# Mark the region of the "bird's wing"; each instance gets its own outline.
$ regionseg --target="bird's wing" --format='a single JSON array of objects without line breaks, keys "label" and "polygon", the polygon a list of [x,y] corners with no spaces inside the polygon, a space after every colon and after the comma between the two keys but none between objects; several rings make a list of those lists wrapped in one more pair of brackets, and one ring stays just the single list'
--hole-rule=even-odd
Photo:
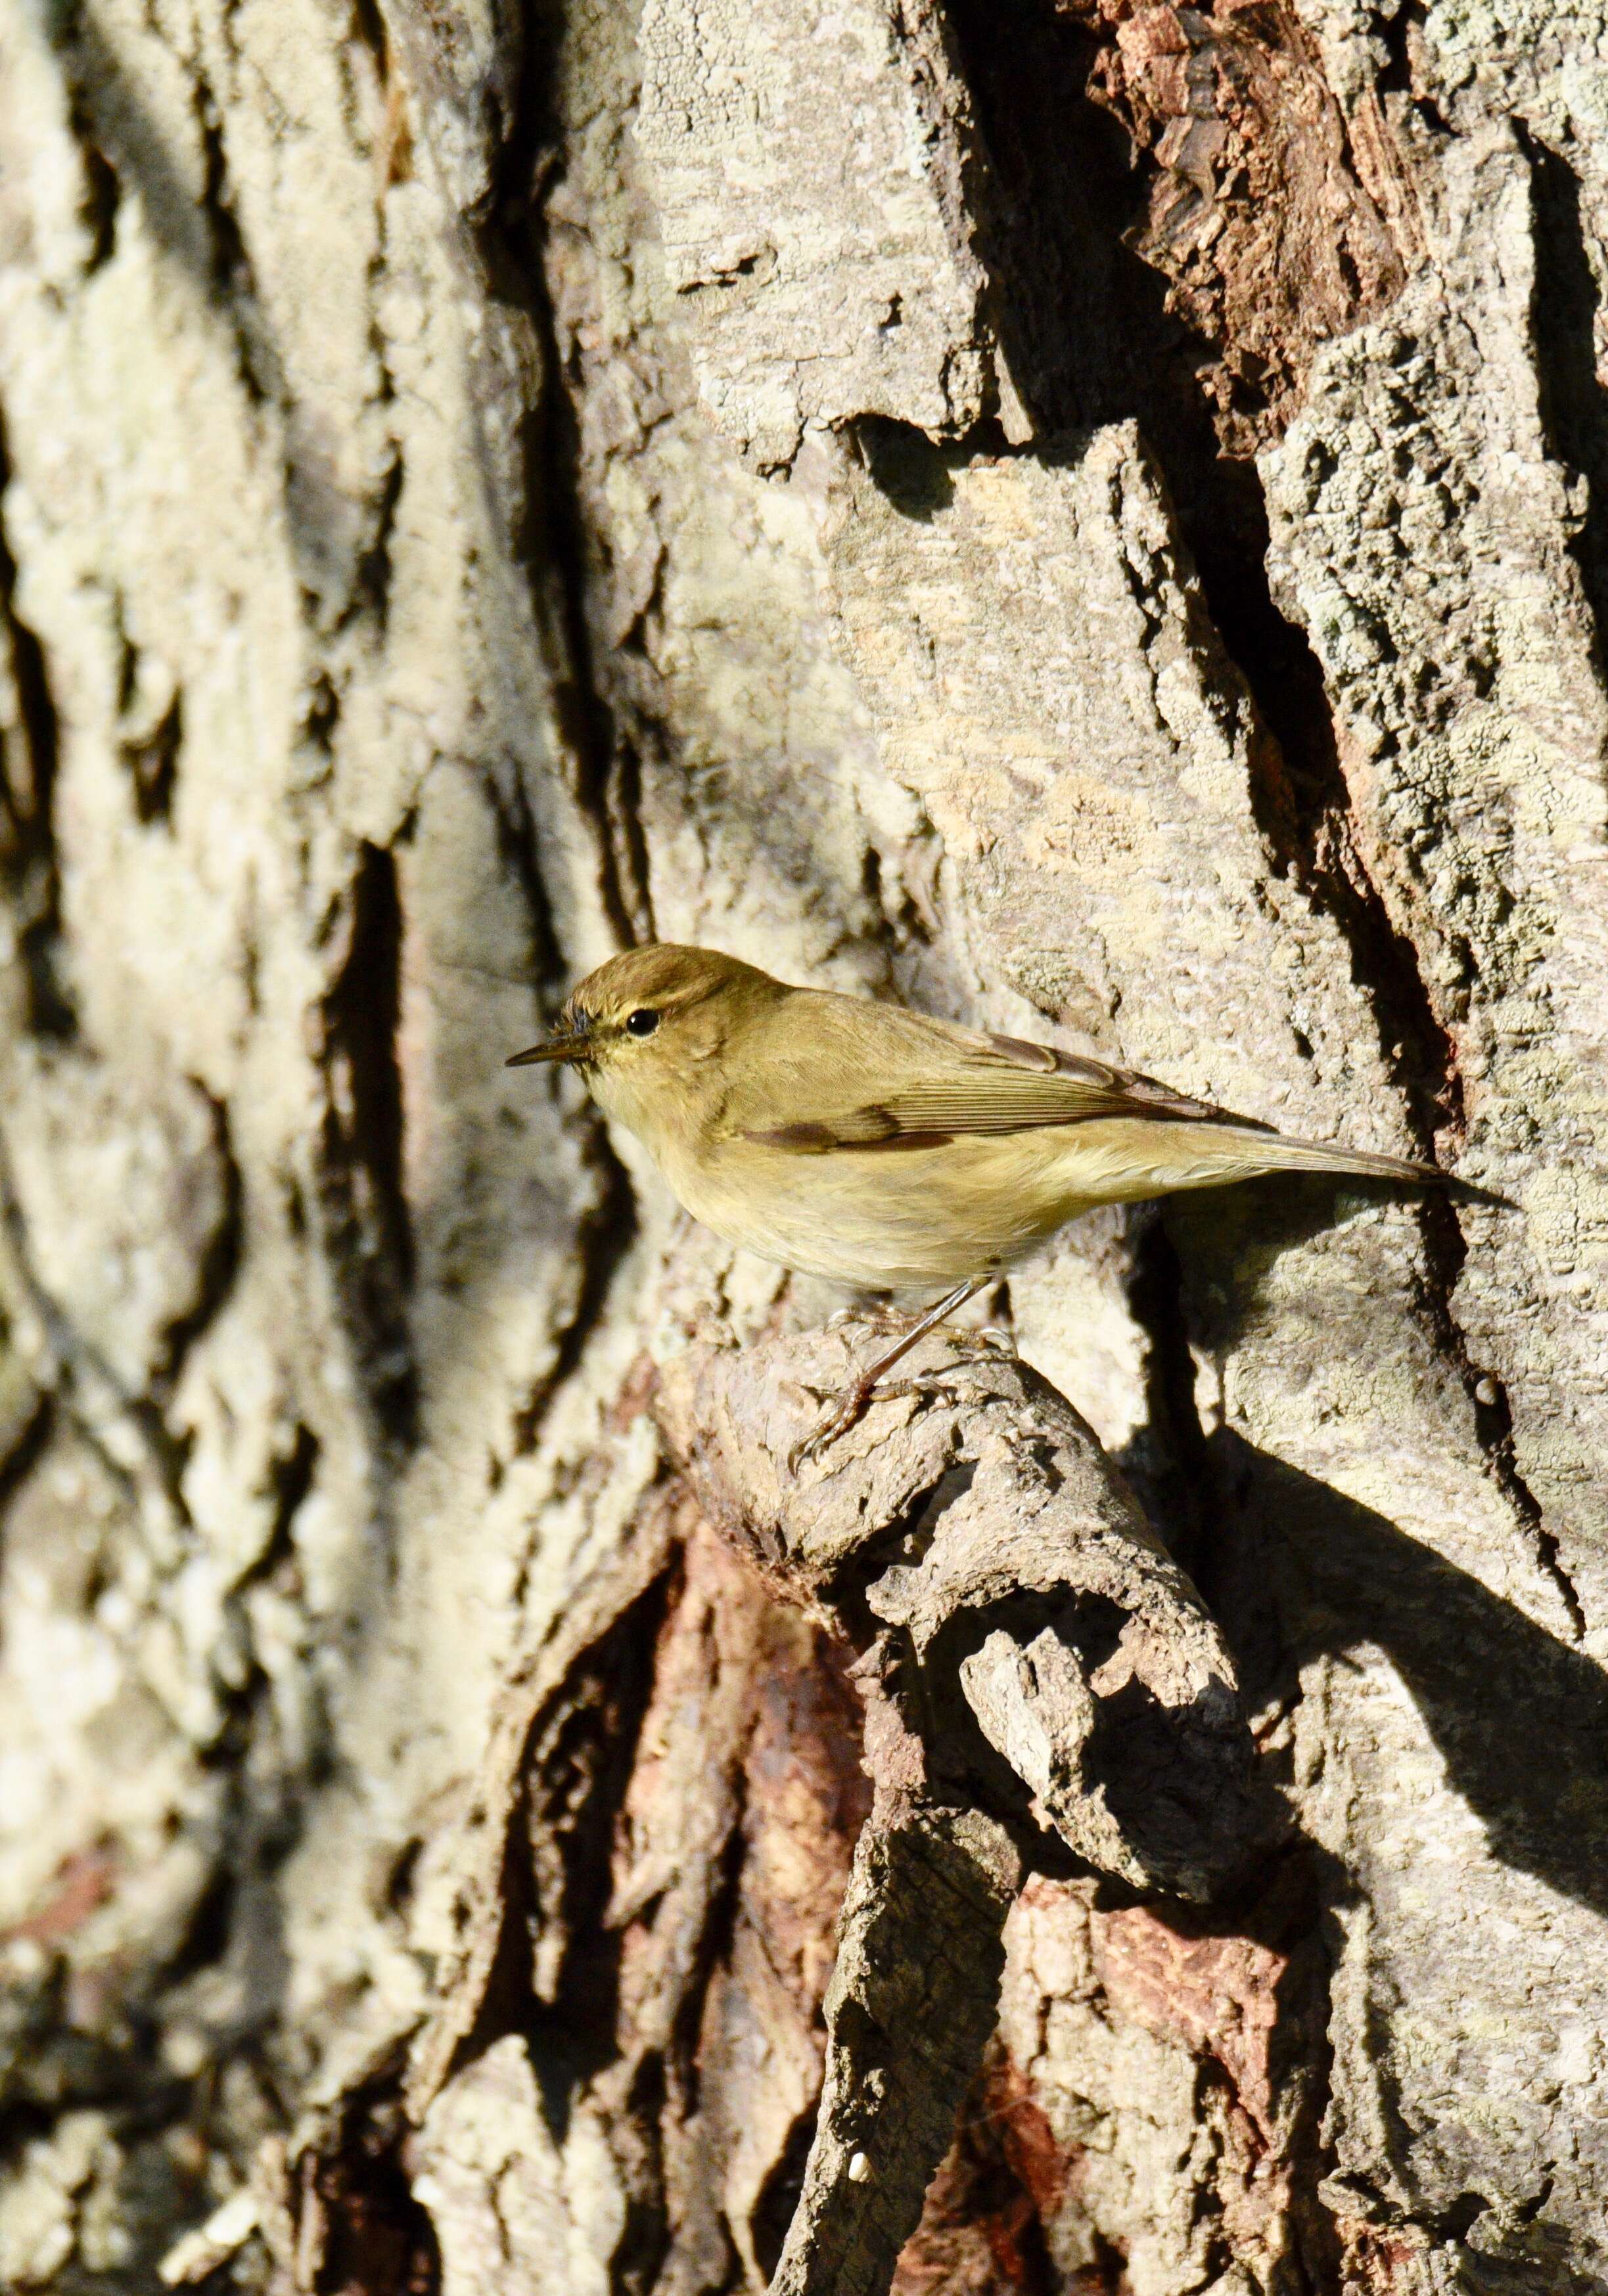
[{"label": "bird's wing", "polygon": [[[936,1146],[960,1136],[998,1135],[1115,1116],[1225,1123],[1254,1129],[1268,1128],[1177,1092],[1136,1071],[1012,1037],[981,1035],[900,1011],[897,1030],[879,1031],[874,1067],[864,1043],[845,1042],[841,1060],[812,1060],[807,1071],[783,1057],[727,1114],[728,1128],[751,1141],[806,1155],[838,1150]],[[816,1014],[812,1041],[824,1051],[819,1013]]]}]

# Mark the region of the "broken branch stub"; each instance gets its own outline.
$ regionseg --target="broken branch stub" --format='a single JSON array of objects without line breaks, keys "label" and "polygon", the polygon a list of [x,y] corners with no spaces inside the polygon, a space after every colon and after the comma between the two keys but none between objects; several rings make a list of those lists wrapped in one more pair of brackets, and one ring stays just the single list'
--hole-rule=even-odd
[{"label": "broken branch stub", "polygon": [[[1050,1833],[1094,1867],[1133,1886],[1207,1898],[1243,1861],[1260,1831],[1248,1784],[1250,1747],[1231,1659],[1194,1587],[1160,1543],[1087,1425],[1044,1380],[1018,1360],[937,1333],[914,1359],[917,1376],[876,1395],[860,1424],[795,1476],[785,1462],[829,1397],[852,1379],[877,1335],[853,1324],[747,1346],[695,1344],[663,1371],[656,1412],[711,1524],[755,1562],[781,1595],[816,1610],[864,1651],[882,1636],[881,1665],[920,1758],[897,1791]],[[893,1789],[867,1749],[880,1800]]]},{"label": "broken branch stub", "polygon": [[883,2296],[904,2243],[918,2223],[927,2186],[953,2136],[956,2118],[997,2018],[1005,1919],[1020,1881],[1020,1863],[1006,1827],[981,1812],[905,1802],[890,1812],[874,1810],[862,1832],[840,1922],[838,1956],[825,2004],[828,2041],[820,2111],[800,2198],[772,2284],[770,2296]]},{"label": "broken branch stub", "polygon": [[912,1357],[915,1376],[878,1391],[861,1423],[797,1475],[785,1464],[828,1398],[852,1382],[880,1335],[856,1324],[747,1345],[696,1343],[663,1370],[655,1410],[701,1512],[783,1597],[806,1605],[857,1644],[873,1808],[857,1841],[825,2010],[827,2051],[819,2118],[771,2296],[883,2296],[997,2019],[1004,1923],[1034,1842],[1048,1832],[1095,1867],[1133,1885],[1202,1897],[1243,1858],[1256,1832],[1247,1784],[1249,1745],[1230,1660],[1194,1589],[1157,1540],[1086,1423],[1040,1377],[1018,1362],[940,1332]]}]

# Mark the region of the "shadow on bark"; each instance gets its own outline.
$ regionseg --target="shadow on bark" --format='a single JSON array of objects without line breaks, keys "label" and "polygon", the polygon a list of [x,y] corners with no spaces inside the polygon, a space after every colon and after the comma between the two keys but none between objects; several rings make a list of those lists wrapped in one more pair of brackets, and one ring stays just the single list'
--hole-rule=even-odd
[{"label": "shadow on bark", "polygon": [[[1608,1911],[1608,1689],[1598,1664],[1551,1635],[1466,1571],[1405,1533],[1382,1515],[1223,1431],[1210,1439],[1216,1478],[1246,1546],[1224,1590],[1224,1607],[1246,1674],[1268,1670],[1268,1652],[1281,1644],[1290,1666],[1367,1643],[1380,1646],[1399,1670],[1447,1763],[1449,1783],[1483,1822],[1492,1856],[1605,1915]],[[1251,1680],[1250,1698],[1270,1685]]]}]

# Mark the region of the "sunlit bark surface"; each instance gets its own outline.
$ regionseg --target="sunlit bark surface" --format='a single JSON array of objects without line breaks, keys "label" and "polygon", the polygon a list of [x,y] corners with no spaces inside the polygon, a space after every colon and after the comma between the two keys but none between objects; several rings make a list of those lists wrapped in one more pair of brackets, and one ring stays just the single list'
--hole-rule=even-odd
[{"label": "sunlit bark surface", "polygon": [[[1036,2296],[1500,2296],[1608,2287],[1608,799],[1607,15],[1514,0],[0,0],[0,2286],[89,2296],[179,2286],[388,2296],[701,2296],[765,2288]],[[783,972],[1096,1053],[1308,1134],[1436,1158],[1515,1210],[1294,1182],[1085,1224],[991,1303],[1022,1355],[962,1349],[944,1459],[879,1519],[878,1572],[959,1538],[982,1586],[1039,1486],[1009,1481],[1005,1422],[1078,1464],[1079,1505],[1152,1560],[1099,1595],[1119,1624],[1153,1580],[1248,1762],[1235,1858],[1143,1863],[1144,1821],[1075,1750],[1141,1646],[980,1624],[955,1677],[1021,1791],[910,1715],[921,1605],[796,1566],[808,1529],[766,1481],[766,1400],[731,1344],[764,1333],[778,1378],[835,1303],[693,1233],[563,1077],[501,1067],[609,950],[644,937],[710,941]],[[906,1398],[877,1426],[921,1447],[939,1407]],[[933,2177],[912,2236],[882,2170]]]}]

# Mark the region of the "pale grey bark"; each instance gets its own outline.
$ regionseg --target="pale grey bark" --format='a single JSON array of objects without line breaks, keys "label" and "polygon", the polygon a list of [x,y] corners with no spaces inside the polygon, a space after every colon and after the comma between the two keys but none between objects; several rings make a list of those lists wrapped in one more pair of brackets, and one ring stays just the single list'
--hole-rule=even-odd
[{"label": "pale grey bark", "polygon": [[[976,1945],[918,2087],[922,2149],[962,2112],[898,2284],[926,2288],[1285,2293],[1608,2287],[1608,20],[1600,9],[1321,0],[1209,13],[1120,0],[0,0],[0,2284],[701,2295],[839,2268],[814,2228],[824,2192],[864,2201],[882,2279],[910,2195],[884,2210],[844,2039],[868,2001],[907,2015],[899,1941]],[[951,1428],[993,1496],[917,1486],[979,1542],[966,1567],[1030,1579],[1019,1543],[1052,1480],[1021,1414],[1050,1413],[1071,1519],[1116,1460],[1148,1514],[1169,1624],[1154,1647],[1237,1677],[1257,1770],[1231,1878],[1156,1862],[1090,1790],[1101,1680],[1051,1620],[990,1613],[956,1693],[1015,1767],[1021,1800],[996,1807],[982,1776],[904,1808],[945,1871],[970,1861],[976,1923],[919,1934],[867,1876],[883,1676],[927,1631],[759,1568],[714,1491],[716,1388],[743,1380],[750,1497],[789,1351],[833,1304],[692,1234],[564,1080],[507,1073],[563,988],[622,939],[705,939],[798,977],[1115,1056],[1315,1136],[1440,1157],[1516,1211],[1292,1182],[1088,1224],[1011,1283],[1014,1337],[1081,1422],[1001,1355]]]}]

